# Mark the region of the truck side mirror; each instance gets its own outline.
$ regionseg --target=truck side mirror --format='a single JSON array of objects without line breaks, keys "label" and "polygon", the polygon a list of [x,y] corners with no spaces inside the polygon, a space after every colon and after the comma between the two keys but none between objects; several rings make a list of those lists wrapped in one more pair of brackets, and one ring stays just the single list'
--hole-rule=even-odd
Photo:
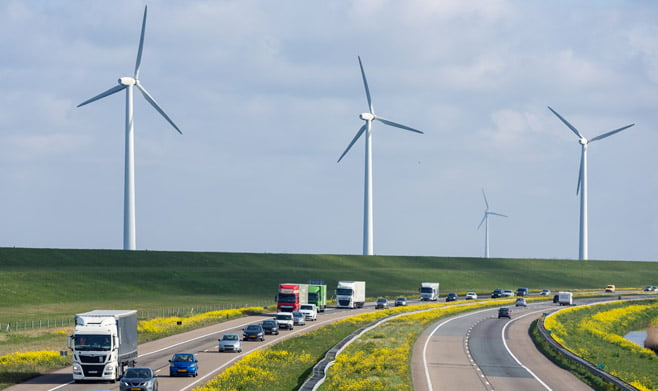
[{"label": "truck side mirror", "polygon": [[67,341],[67,346],[69,349],[73,349],[72,344],[73,346],[72,340],[73,342],[73,337],[72,335],[70,336],[69,337]]}]

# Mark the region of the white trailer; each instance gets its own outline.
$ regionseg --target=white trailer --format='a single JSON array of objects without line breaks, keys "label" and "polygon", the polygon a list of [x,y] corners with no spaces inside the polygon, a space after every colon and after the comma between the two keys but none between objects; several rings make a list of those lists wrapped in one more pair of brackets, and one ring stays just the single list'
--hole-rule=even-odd
[{"label": "white trailer", "polygon": [[135,361],[137,357],[137,312],[133,310],[97,310],[75,315],[75,327],[73,333],[68,340],[68,346],[72,351],[72,356],[73,379],[76,383],[86,380],[109,381],[113,382],[121,378],[126,367],[135,365]]},{"label": "white trailer", "polygon": [[558,302],[561,306],[564,305],[573,305],[573,297],[572,292],[559,292],[558,295]]},{"label": "white trailer", "polygon": [[421,282],[421,285],[419,289],[420,293],[420,301],[437,301],[439,298],[439,282]]},{"label": "white trailer", "polygon": [[335,291],[337,308],[362,308],[365,302],[366,292],[366,281],[339,281]]}]

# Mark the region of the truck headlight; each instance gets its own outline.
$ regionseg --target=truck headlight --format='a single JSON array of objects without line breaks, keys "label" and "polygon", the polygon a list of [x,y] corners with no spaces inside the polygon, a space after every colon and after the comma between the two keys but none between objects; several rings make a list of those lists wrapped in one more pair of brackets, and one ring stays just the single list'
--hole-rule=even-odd
[{"label": "truck headlight", "polygon": [[73,364],[73,373],[78,375],[82,374],[82,369],[80,365],[76,363],[77,364]]}]

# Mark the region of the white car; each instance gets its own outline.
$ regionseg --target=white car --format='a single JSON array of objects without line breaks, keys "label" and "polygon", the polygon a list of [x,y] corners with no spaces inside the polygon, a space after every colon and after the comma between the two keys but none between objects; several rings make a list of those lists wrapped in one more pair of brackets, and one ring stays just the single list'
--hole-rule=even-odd
[{"label": "white car", "polygon": [[274,318],[278,323],[280,328],[286,328],[290,330],[294,329],[294,321],[293,316],[291,312],[278,312],[274,317]]},{"label": "white car", "polygon": [[465,299],[469,300],[470,299],[477,299],[478,297],[477,293],[475,292],[468,292],[465,297]]},{"label": "white car", "polygon": [[511,290],[503,290],[502,295],[504,297],[514,297],[515,295],[515,293]]},{"label": "white car", "polygon": [[306,320],[316,321],[317,317],[317,308],[315,304],[301,304],[300,307],[299,312],[302,312],[305,316]]}]

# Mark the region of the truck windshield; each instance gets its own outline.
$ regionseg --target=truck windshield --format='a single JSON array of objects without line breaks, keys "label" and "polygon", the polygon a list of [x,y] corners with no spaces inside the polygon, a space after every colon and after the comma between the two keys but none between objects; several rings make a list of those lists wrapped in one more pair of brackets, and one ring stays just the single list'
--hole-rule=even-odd
[{"label": "truck windshield", "polygon": [[421,293],[431,293],[433,292],[433,288],[429,287],[422,287],[421,289]]},{"label": "truck windshield", "polygon": [[111,340],[109,335],[74,335],[75,350],[82,351],[109,351],[111,348]]},{"label": "truck windshield", "polygon": [[286,294],[280,293],[278,297],[278,302],[289,303],[295,303],[297,302],[296,298],[298,297],[294,294]]},{"label": "truck windshield", "polygon": [[312,302],[317,302],[318,300],[318,295],[317,293],[313,293],[309,292],[308,295],[308,300]]},{"label": "truck windshield", "polygon": [[351,296],[352,294],[352,289],[350,288],[337,288],[336,291],[336,295],[347,296]]}]

